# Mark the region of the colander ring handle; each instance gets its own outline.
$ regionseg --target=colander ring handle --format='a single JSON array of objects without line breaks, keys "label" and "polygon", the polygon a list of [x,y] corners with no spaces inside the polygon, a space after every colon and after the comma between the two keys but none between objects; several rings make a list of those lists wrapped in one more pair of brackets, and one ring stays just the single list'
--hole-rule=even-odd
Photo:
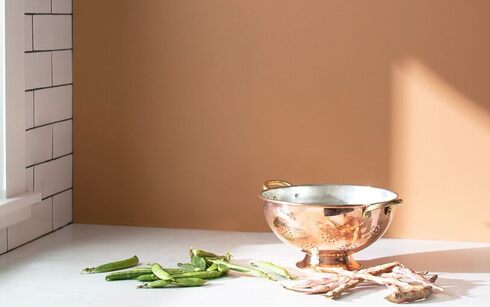
[{"label": "colander ring handle", "polygon": [[370,212],[377,209],[388,208],[389,208],[394,205],[399,206],[403,203],[403,200],[399,198],[397,198],[395,199],[390,201],[375,203],[371,204],[366,206],[363,212],[363,215],[366,216],[370,215]]},{"label": "colander ring handle", "polygon": [[266,190],[274,188],[287,187],[292,186],[292,184],[284,180],[274,179],[270,180],[268,180],[264,182],[263,187],[264,192]]}]

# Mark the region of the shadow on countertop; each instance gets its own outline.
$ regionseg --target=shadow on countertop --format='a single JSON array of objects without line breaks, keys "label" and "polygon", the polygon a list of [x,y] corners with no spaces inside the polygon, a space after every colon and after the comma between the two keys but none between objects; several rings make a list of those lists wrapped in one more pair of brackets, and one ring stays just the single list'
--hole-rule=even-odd
[{"label": "shadow on countertop", "polygon": [[393,261],[397,261],[412,269],[421,271],[428,270],[432,272],[474,273],[490,273],[490,247],[482,247],[480,248],[474,248],[436,251],[424,252],[407,254],[403,254],[366,260],[360,262],[364,267],[368,267]]},{"label": "shadow on countertop", "polygon": [[[434,290],[432,295],[428,300],[418,301],[417,304],[433,303],[451,301],[466,297],[470,297],[470,290],[477,287],[486,285],[483,281],[473,280],[465,280],[449,278],[438,278],[437,284],[444,288],[444,292]],[[379,292],[380,299],[381,298],[385,297],[390,291],[386,289],[386,291],[380,291],[383,287],[376,285],[365,285],[350,290],[347,294],[341,296],[340,300],[348,302],[352,302],[360,300],[367,294],[367,291],[372,292]]]},{"label": "shadow on countertop", "polygon": [[[470,280],[467,278],[462,279],[457,276],[448,275],[443,273],[490,273],[490,247],[484,247],[480,248],[473,248],[425,252],[404,254],[359,261],[364,267],[369,267],[393,261],[397,261],[410,268],[419,271],[441,272],[443,276],[438,278],[437,284],[444,288],[445,292],[435,290],[429,300],[417,302],[420,304],[451,301],[471,296],[470,291],[477,287],[485,286],[490,287],[488,283],[476,277]],[[343,295],[341,299],[350,302],[356,301],[363,298],[366,294],[366,291],[379,291],[379,287],[369,285],[356,288],[351,290],[348,295]],[[383,294],[379,293],[382,298],[390,292],[389,291]]]}]

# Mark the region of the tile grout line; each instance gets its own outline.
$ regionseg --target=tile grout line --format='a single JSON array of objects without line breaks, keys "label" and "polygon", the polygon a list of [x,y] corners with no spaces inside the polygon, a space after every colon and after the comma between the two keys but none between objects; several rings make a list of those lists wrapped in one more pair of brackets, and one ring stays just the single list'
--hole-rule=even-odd
[{"label": "tile grout line", "polygon": [[71,16],[74,14],[70,13],[24,13],[24,15],[31,16],[63,16]]},{"label": "tile grout line", "polygon": [[72,221],[54,230],[52,230],[44,234],[34,238],[22,244],[11,249],[8,249],[8,246],[6,252],[1,254],[0,255],[4,255],[19,248],[36,240],[46,236],[67,226],[70,226],[68,225],[73,224],[73,221]]},{"label": "tile grout line", "polygon": [[41,162],[35,163],[24,167],[27,168],[33,167],[50,162],[63,158],[64,158],[73,154],[73,152],[69,152],[71,153],[64,154],[60,156],[50,159]]},{"label": "tile grout line", "polygon": [[60,87],[65,86],[73,85],[73,83],[63,83],[65,84],[54,85],[43,87],[34,88],[26,89],[25,92],[41,90],[47,89]]},{"label": "tile grout line", "polygon": [[48,52],[59,51],[69,51],[73,49],[74,48],[68,48],[50,49],[34,49],[33,47],[33,50],[23,52],[27,54],[36,53]]},{"label": "tile grout line", "polygon": [[46,199],[51,198],[53,197],[61,194],[71,190],[74,188],[72,187],[65,189],[58,192],[57,192],[45,197],[46,198],[42,198],[42,201]]},{"label": "tile grout line", "polygon": [[73,117],[69,117],[71,118],[68,118],[51,122],[48,123],[35,126],[34,126],[30,128],[25,129],[25,131],[28,131],[33,130],[37,128],[40,128],[46,126],[55,124],[60,123],[67,121],[73,120]]}]

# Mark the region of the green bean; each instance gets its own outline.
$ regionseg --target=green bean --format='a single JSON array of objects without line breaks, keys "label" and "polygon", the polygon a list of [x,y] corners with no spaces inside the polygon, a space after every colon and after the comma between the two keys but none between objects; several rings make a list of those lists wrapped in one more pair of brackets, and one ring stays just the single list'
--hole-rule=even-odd
[{"label": "green bean", "polygon": [[86,268],[81,272],[83,273],[97,273],[113,271],[132,267],[138,265],[139,261],[139,260],[137,256],[133,256],[133,257],[126,259],[109,263],[103,264],[96,267]]},{"label": "green bean", "polygon": [[195,267],[195,266],[190,263],[178,263],[177,266],[179,266],[180,269],[184,271],[191,272],[195,271],[199,271],[200,269]]},{"label": "green bean", "polygon": [[[213,271],[199,271],[197,272],[187,272],[171,274],[172,279],[192,278],[211,279],[213,279],[219,277],[226,274],[225,272]],[[139,275],[139,276],[135,278],[140,281],[154,281],[160,279],[154,274],[145,274],[143,275]],[[128,278],[126,279],[130,279],[132,278]]]},{"label": "green bean", "polygon": [[234,264],[221,260],[214,260],[214,263],[220,264],[225,266],[231,270],[237,271],[243,273],[254,276],[259,277],[266,278],[271,280],[275,280],[271,275],[264,271],[256,268],[251,268],[238,265]]},{"label": "green bean", "polygon": [[206,260],[202,257],[198,256],[192,256],[191,259],[191,264],[195,267],[202,271],[206,270],[207,264]]},{"label": "green bean", "polygon": [[218,271],[218,264],[214,263],[212,263],[211,266],[210,266],[205,270],[208,271]]},{"label": "green bean", "polygon": [[193,257],[191,256],[209,257],[219,257],[219,256],[211,252],[209,252],[199,249],[192,249],[191,247],[190,252],[190,256]]},{"label": "green bean", "polygon": [[171,284],[171,281],[165,280],[158,280],[154,281],[137,286],[137,288],[163,288]]},{"label": "green bean", "polygon": [[157,263],[155,263],[150,266],[153,273],[154,274],[160,279],[163,280],[171,280],[173,279],[171,275],[161,267],[162,266]]},{"label": "green bean", "polygon": [[188,287],[201,286],[205,284],[206,282],[206,280],[198,278],[179,278],[181,279],[177,279],[172,283],[178,287]]},{"label": "green bean", "polygon": [[151,274],[152,272],[151,268],[137,268],[129,270],[116,272],[109,273],[105,278],[107,281],[122,280],[133,279],[138,277],[142,275]]},{"label": "green bean", "polygon": [[226,265],[222,264],[212,263],[212,265],[207,268],[206,271],[217,271],[222,272],[226,274],[229,270],[229,269]]},{"label": "green bean", "polygon": [[181,269],[175,268],[163,268],[164,270],[170,274],[177,274],[187,272],[187,271]]},{"label": "green bean", "polygon": [[263,270],[265,270],[270,271],[286,278],[291,279],[295,279],[298,277],[292,275],[284,268],[274,264],[270,262],[262,261],[257,261],[251,264]]},{"label": "green bean", "polygon": [[222,274],[227,274],[229,270],[228,266],[227,266],[223,264],[218,264],[218,271],[224,273]]},{"label": "green bean", "polygon": [[232,259],[232,254],[228,252],[224,255],[218,255],[208,251],[206,251],[199,249],[192,249],[191,247],[190,252],[190,256],[199,256],[205,259],[208,263],[208,264],[212,264],[213,259],[214,260],[223,260],[228,262]]},{"label": "green bean", "polygon": [[158,277],[154,274],[147,274],[145,275],[141,275],[136,278],[138,281],[147,282],[154,281],[158,280]]},{"label": "green bean", "polygon": [[136,288],[164,288],[169,286],[184,287],[190,287],[201,286],[205,284],[207,282],[203,279],[197,278],[182,278],[174,281],[160,280],[153,281],[151,282],[145,283],[142,285],[140,285]]},{"label": "green bean", "polygon": [[175,280],[185,278],[194,278],[209,279],[213,279],[221,276],[226,274],[218,271],[199,271],[197,272],[187,272],[179,274],[172,274],[172,276]]},{"label": "green bean", "polygon": [[[171,274],[183,273],[186,272],[186,271],[179,268],[163,268],[165,271]],[[138,269],[147,270],[149,275],[152,273],[151,268],[152,267],[146,266],[141,266],[143,267],[138,267],[134,269]]]}]

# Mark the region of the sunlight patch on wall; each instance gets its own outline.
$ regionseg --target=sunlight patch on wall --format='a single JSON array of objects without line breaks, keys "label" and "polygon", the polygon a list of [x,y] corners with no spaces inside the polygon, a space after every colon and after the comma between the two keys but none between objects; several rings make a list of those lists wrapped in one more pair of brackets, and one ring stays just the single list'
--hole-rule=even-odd
[{"label": "sunlight patch on wall", "polygon": [[479,106],[477,101],[472,101],[445,82],[443,77],[437,75],[417,59],[405,59],[393,67],[392,125],[391,146],[391,185],[405,201],[404,206],[399,210],[388,235],[433,239],[461,239],[481,241],[490,240],[490,163],[490,111]]}]

